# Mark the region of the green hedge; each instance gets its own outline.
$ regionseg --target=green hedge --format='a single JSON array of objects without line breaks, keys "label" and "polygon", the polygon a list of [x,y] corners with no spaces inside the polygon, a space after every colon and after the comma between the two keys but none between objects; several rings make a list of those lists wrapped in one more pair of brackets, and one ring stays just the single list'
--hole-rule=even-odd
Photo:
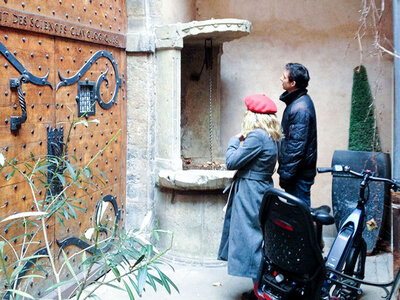
[{"label": "green hedge", "polygon": [[375,124],[375,114],[372,95],[365,67],[361,65],[354,69],[353,83],[351,103],[350,128],[349,129],[349,144],[348,146],[349,150],[362,151],[381,151],[380,143]]}]

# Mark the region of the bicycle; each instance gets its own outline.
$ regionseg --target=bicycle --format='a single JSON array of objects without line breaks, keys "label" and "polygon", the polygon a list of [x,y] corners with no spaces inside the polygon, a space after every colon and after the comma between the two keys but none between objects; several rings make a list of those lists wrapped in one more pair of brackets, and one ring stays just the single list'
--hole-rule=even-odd
[{"label": "bicycle", "polygon": [[382,288],[387,294],[382,298],[388,300],[393,298],[400,285],[400,269],[393,281],[385,283],[375,283],[363,280],[365,275],[366,245],[362,235],[365,225],[365,205],[368,200],[368,185],[370,181],[377,181],[386,182],[393,191],[400,190],[400,183],[394,180],[374,176],[374,172],[366,169],[360,173],[353,171],[347,166],[335,165],[330,168],[318,168],[318,172],[345,173],[361,178],[359,196],[357,205],[341,224],[336,237],[327,256],[323,260],[320,244],[322,231],[320,227],[333,223],[333,219],[326,210],[316,209],[311,209],[300,200],[292,195],[276,189],[272,189],[266,192],[260,210],[260,218],[264,239],[264,259],[255,288],[256,295],[260,299],[276,300],[291,299],[321,299],[352,300],[356,299],[362,294],[361,285],[368,285]]}]

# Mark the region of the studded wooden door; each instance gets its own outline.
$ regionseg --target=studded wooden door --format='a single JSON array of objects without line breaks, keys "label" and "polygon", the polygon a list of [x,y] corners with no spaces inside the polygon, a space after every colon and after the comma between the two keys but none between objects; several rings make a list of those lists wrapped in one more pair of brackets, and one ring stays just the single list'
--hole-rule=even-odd
[{"label": "studded wooden door", "polygon": [[[93,185],[85,188],[69,188],[67,193],[83,210],[75,209],[76,218],[60,219],[55,215],[46,223],[47,235],[51,244],[51,250],[56,260],[57,268],[62,264],[61,248],[70,256],[90,245],[90,240],[85,239],[85,234],[92,226],[99,203],[108,208],[104,218],[117,220],[120,225],[124,222],[126,129],[126,56],[125,52],[126,10],[125,0],[54,0],[50,1],[32,0],[0,0],[0,150],[8,160],[18,157],[17,167],[24,173],[24,162],[35,156],[50,154],[56,155],[69,135],[67,153],[71,156],[70,163],[84,166],[93,160],[91,165]],[[13,170],[7,168],[0,173],[0,220],[17,213],[37,210],[29,184],[18,171],[11,177],[7,177]],[[32,227],[32,242],[28,249],[22,249],[24,228],[5,221],[0,226],[0,241],[8,241],[3,250],[7,264],[11,265],[16,256],[47,253],[42,232],[35,235],[36,229]],[[53,283],[49,263],[42,263],[41,268],[47,279],[23,280],[17,284],[35,297],[41,297],[45,287]],[[86,121],[69,129],[71,121],[87,111]],[[44,200],[47,191],[39,189],[33,193],[38,201]],[[6,274],[0,271],[0,292],[7,285]],[[70,259],[78,273],[80,269],[80,255]],[[33,261],[26,261],[25,268],[32,268]],[[68,272],[61,272],[61,280],[67,279]]]}]

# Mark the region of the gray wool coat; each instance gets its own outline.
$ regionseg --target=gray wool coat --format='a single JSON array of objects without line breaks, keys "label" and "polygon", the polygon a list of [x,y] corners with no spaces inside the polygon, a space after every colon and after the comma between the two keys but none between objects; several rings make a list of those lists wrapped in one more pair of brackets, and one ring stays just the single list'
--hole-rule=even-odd
[{"label": "gray wool coat", "polygon": [[220,246],[218,255],[218,259],[228,261],[228,274],[238,276],[256,278],[262,257],[262,235],[258,215],[263,196],[267,189],[273,187],[273,182],[271,178],[274,171],[277,158],[277,150],[275,141],[270,137],[268,133],[261,129],[256,129],[249,133],[241,146],[239,139],[235,136],[230,139],[226,154],[226,164],[228,169],[233,170],[238,170],[236,174],[234,184],[227,207]]}]

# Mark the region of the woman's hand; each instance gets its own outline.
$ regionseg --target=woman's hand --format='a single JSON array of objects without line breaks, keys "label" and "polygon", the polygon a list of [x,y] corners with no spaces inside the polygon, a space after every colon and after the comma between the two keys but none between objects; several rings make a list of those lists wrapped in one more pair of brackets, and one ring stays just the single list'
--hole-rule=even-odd
[{"label": "woman's hand", "polygon": [[244,137],[242,133],[239,133],[235,136],[241,141],[245,140],[244,139]]}]

